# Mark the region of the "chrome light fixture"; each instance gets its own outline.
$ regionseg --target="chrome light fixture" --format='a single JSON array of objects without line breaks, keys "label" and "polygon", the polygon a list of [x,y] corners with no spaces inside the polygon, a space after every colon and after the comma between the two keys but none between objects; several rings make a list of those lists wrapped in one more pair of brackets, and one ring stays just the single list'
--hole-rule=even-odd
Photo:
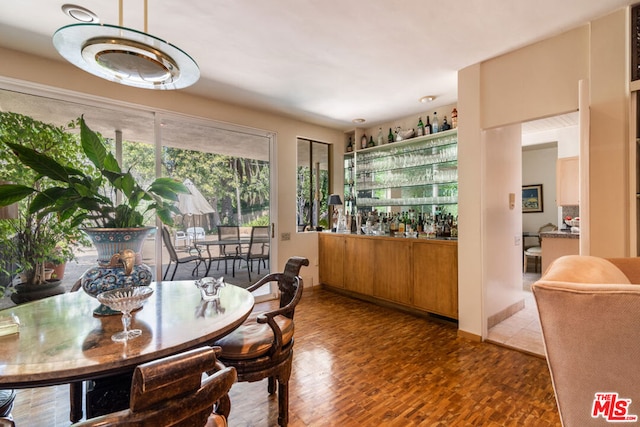
[{"label": "chrome light fixture", "polygon": [[200,77],[199,67],[191,57],[179,48],[161,39],[147,33],[147,0],[144,0],[144,32],[122,27],[122,0],[119,0],[119,26],[93,23],[82,23],[65,26],[57,30],[53,36],[53,44],[60,54],[68,61],[78,67],[94,75],[110,81],[134,87],[161,90],[181,89],[194,84]]}]

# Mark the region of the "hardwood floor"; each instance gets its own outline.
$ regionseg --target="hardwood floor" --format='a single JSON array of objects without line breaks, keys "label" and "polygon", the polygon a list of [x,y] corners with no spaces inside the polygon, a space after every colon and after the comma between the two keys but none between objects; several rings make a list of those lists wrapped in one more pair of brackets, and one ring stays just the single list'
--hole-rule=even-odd
[{"label": "hardwood floor", "polygon": [[[455,326],[394,311],[315,288],[306,289],[296,314],[294,367],[290,384],[290,426],[399,426],[560,426],[546,360],[488,343],[476,343],[457,337]],[[44,389],[19,391],[13,414],[18,426],[69,426],[66,385]],[[229,424],[233,427],[258,427],[275,426],[277,418],[277,398],[268,395],[266,381],[255,383],[237,383],[231,390],[232,408]]]}]

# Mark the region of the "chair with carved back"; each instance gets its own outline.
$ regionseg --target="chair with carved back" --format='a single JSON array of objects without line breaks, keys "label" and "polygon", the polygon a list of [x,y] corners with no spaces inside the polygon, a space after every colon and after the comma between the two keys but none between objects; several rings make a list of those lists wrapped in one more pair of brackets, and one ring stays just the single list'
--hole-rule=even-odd
[{"label": "chair with carved back", "polygon": [[0,427],[15,427],[15,423],[11,414],[12,409],[16,395],[15,390],[6,390],[2,389],[4,390],[0,390]]},{"label": "chair with carved back", "polygon": [[[211,427],[226,426],[231,407],[228,391],[237,379],[234,367],[226,367],[217,360],[216,353],[219,349],[208,347],[202,347],[179,354],[167,357],[140,365],[135,369],[131,387],[130,408],[90,419],[73,425],[77,427],[117,426],[202,426]],[[210,376],[202,380],[203,372],[209,372]]]},{"label": "chair with carved back", "polygon": [[309,265],[309,260],[301,257],[292,257],[287,261],[284,272],[268,274],[246,289],[252,292],[272,282],[277,282],[280,294],[278,309],[262,312],[254,311],[241,326],[214,344],[222,349],[219,359],[224,365],[236,367],[239,382],[253,382],[268,378],[268,392],[272,394],[276,392],[276,383],[278,396],[278,424],[285,427],[288,423],[288,383],[292,368],[294,337],[294,316],[296,307],[302,297],[303,282],[299,274],[301,267]]}]

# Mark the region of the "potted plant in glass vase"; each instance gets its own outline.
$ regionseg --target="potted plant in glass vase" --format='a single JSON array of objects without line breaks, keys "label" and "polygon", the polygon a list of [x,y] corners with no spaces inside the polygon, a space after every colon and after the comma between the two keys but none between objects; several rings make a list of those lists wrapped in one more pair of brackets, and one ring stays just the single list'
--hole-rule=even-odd
[{"label": "potted plant in glass vase", "polygon": [[[106,147],[100,135],[90,129],[82,116],[79,120],[82,170],[77,165],[58,161],[47,154],[18,143],[4,141],[20,162],[55,184],[42,190],[27,185],[13,184],[0,185],[0,207],[28,197],[33,197],[30,211],[37,212],[41,215],[53,214],[61,221],[83,230],[92,241],[98,252],[98,265],[86,271],[81,278],[82,287],[90,296],[118,287],[147,285],[151,282],[152,274],[150,268],[142,263],[141,248],[147,235],[156,226],[146,226],[145,214],[155,214],[164,224],[172,224],[173,215],[179,213],[176,205],[179,193],[188,193],[187,187],[172,178],[163,177],[157,178],[147,186],[138,183],[131,170],[122,170],[115,157]],[[93,312],[99,315],[114,314],[110,309],[102,305]]]}]

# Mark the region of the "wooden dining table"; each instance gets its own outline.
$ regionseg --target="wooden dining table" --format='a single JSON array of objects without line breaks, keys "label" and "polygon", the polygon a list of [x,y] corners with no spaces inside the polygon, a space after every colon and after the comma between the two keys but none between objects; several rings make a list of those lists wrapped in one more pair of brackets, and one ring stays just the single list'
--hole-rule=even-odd
[{"label": "wooden dining table", "polygon": [[[204,302],[194,281],[164,282],[151,283],[154,292],[142,309],[133,313],[131,328],[142,329],[142,335],[125,343],[112,341],[111,336],[123,328],[120,315],[96,317],[92,310],[99,305],[98,301],[83,292],[71,292],[17,306],[0,311],[0,316],[16,315],[20,322],[19,333],[0,337],[0,389],[29,388],[71,383],[71,422],[82,419],[82,399],[78,400],[77,387],[87,383],[86,408],[88,418],[128,407],[128,382],[136,365],[212,343],[237,328],[248,316],[255,303],[251,293],[240,287],[229,285],[221,289],[218,300]],[[106,400],[110,403],[104,407],[100,404]]]}]

